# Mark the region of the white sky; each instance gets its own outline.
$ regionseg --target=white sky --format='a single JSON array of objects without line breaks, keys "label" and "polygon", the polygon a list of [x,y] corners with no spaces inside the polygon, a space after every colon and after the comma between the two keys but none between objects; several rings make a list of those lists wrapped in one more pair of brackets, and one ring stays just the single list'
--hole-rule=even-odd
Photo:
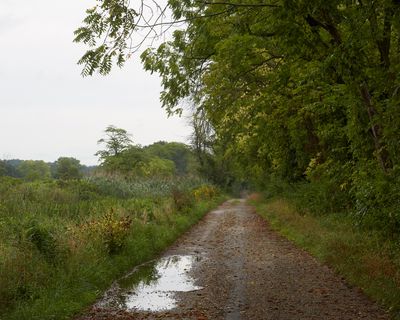
[{"label": "white sky", "polygon": [[80,159],[83,164],[96,164],[98,159],[93,155],[99,148],[96,141],[102,137],[102,131],[111,124],[125,129],[133,135],[134,142],[144,145],[161,140],[186,142],[191,130],[187,125],[187,119],[177,117],[167,118],[165,111],[160,107],[159,94],[161,90],[159,78],[142,70],[139,56],[133,57],[122,70],[115,68],[111,75],[105,77],[97,76],[86,78],[80,76],[81,67],[75,64],[85,50],[84,47],[73,43],[73,31],[80,26],[86,9],[93,6],[95,0],[0,0],[0,158],[40,159],[47,161],[54,161],[60,156],[71,156]]}]

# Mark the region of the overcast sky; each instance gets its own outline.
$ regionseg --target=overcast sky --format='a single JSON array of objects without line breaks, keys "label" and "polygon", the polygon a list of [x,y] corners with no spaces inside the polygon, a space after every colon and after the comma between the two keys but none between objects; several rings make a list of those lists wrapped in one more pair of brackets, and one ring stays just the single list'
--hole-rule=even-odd
[{"label": "overcast sky", "polygon": [[135,142],[144,145],[160,140],[186,142],[190,132],[186,119],[177,117],[168,118],[159,103],[160,81],[158,77],[143,71],[138,56],[134,57],[122,70],[115,68],[111,75],[105,77],[97,76],[83,79],[80,75],[80,67],[75,63],[84,52],[84,47],[73,43],[73,32],[80,24],[85,15],[85,10],[94,4],[95,0],[0,0],[0,158],[41,159],[47,161],[54,161],[60,156],[70,156],[78,158],[85,164],[96,164],[98,159],[93,155],[98,149],[97,140],[102,137],[102,131],[110,124],[123,128],[132,133]]}]

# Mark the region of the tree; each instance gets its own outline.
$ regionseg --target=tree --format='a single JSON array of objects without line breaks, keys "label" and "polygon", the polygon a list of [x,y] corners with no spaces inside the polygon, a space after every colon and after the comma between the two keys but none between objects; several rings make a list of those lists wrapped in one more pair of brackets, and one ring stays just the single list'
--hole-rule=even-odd
[{"label": "tree", "polygon": [[186,145],[182,143],[174,142],[168,142],[160,141],[152,144],[148,146],[144,147],[144,151],[153,157],[169,160],[173,162],[176,169],[176,173],[179,175],[183,175],[193,173],[196,169],[195,159],[192,150]]},{"label": "tree", "polygon": [[104,130],[106,137],[98,140],[98,144],[105,144],[105,149],[97,151],[95,155],[99,156],[99,160],[103,163],[110,157],[116,157],[120,155],[124,151],[128,149],[132,144],[131,135],[124,129],[118,128],[112,125],[110,125]]},{"label": "tree", "polygon": [[78,179],[82,177],[81,169],[82,167],[79,160],[76,159],[71,157],[59,157],[55,164],[55,172],[54,174],[55,178],[63,180]]},{"label": "tree", "polygon": [[5,161],[1,160],[0,161],[0,177],[3,176],[7,175],[7,165]]},{"label": "tree", "polygon": [[[171,22],[184,21],[184,28],[174,31],[172,40],[164,42],[159,47],[146,49],[141,56],[145,69],[161,75],[163,89],[161,96],[162,104],[170,114],[181,112],[182,101],[190,101],[211,128],[214,160],[221,162],[221,167],[229,162],[230,171],[261,186],[272,177],[294,182],[306,180],[324,187],[328,198],[339,206],[346,207],[351,203],[362,218],[374,208],[382,208],[399,198],[400,155],[400,0],[356,1],[284,0],[190,1],[169,0],[168,5],[173,17]],[[126,1],[118,1],[120,11],[114,11],[109,1],[99,1],[100,5],[88,14],[85,27],[77,33],[77,40],[83,40],[95,47],[98,40],[101,47],[109,26],[115,32],[108,38],[107,48],[94,49],[81,60],[88,75],[98,70],[106,74],[111,68],[101,68],[117,50],[124,58],[136,49],[129,46],[130,34],[123,33],[129,20],[131,33],[140,28],[141,12],[126,19],[129,7]],[[201,152],[203,137],[202,126],[195,125],[196,133],[195,145]],[[152,30],[165,22],[146,25]],[[98,10],[105,10],[108,14],[98,16]],[[388,219],[394,215],[388,210]],[[102,29],[95,28],[100,24]]]},{"label": "tree", "polygon": [[106,172],[114,173],[118,173],[122,174],[126,176],[138,176],[143,175],[143,168],[149,160],[149,156],[144,153],[140,146],[131,146],[117,155],[112,156],[108,156],[104,161],[101,166]]},{"label": "tree", "polygon": [[22,176],[22,178],[28,181],[45,180],[50,178],[51,176],[50,166],[46,163],[44,161],[38,160],[27,160],[21,162],[18,167],[18,170]]},{"label": "tree", "polygon": [[101,150],[96,153],[100,158],[102,170],[108,173],[115,173],[122,174],[127,177],[136,176],[141,176],[145,175],[145,166],[149,163],[151,156],[145,153],[140,146],[132,144],[131,135],[126,130],[112,126],[108,126],[105,131],[106,137],[99,140],[98,143],[105,144],[105,149]]},{"label": "tree", "polygon": [[[344,121],[354,122],[354,129],[350,141],[357,139],[359,157],[374,158],[385,173],[393,167],[396,155],[400,149],[397,136],[393,131],[398,115],[393,106],[399,103],[398,84],[399,53],[396,47],[399,37],[400,1],[346,1],[338,0],[326,2],[316,1],[267,1],[260,3],[248,0],[219,2],[186,1],[182,2],[170,0],[167,6],[172,12],[172,21],[165,22],[161,20],[165,9],[158,6],[159,11],[153,23],[144,17],[146,11],[135,10],[125,1],[100,1],[98,6],[89,11],[84,27],[77,30],[76,41],[82,41],[94,47],[100,41],[100,46],[88,52],[82,59],[88,74],[98,71],[105,73],[109,72],[112,58],[118,55],[118,60],[124,61],[138,46],[129,46],[132,33],[139,29],[148,29],[150,34],[158,27],[186,21],[186,29],[174,31],[174,40],[162,44],[157,50],[147,49],[142,56],[145,68],[151,71],[160,73],[164,87],[160,98],[169,113],[180,112],[179,101],[190,97],[201,109],[209,105],[207,116],[216,127],[239,109],[239,99],[250,101],[253,106],[256,98],[265,103],[265,96],[275,97],[287,105],[292,104],[291,96],[294,92],[296,100],[306,98],[311,93],[308,104],[322,104],[346,96],[350,105],[343,113],[351,113],[353,118]],[[314,152],[306,156],[301,154],[301,146],[293,147],[286,160],[292,162],[296,149],[303,164],[315,156],[317,138],[313,121],[309,116],[303,132],[314,140]],[[282,143],[289,143],[290,129],[286,128],[280,134],[279,139],[287,139]],[[148,24],[139,25],[143,18]],[[137,8],[143,8],[144,0]],[[393,114],[386,115],[387,110]],[[272,159],[278,161],[286,159]]]},{"label": "tree", "polygon": [[173,161],[167,159],[163,159],[158,157],[152,157],[143,167],[143,175],[149,177],[170,177],[174,175],[176,170],[176,167]]}]

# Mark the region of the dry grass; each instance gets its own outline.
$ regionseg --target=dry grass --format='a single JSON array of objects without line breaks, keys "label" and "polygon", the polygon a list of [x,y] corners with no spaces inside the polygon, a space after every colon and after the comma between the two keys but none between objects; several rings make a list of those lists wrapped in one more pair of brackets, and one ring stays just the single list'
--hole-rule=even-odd
[{"label": "dry grass", "polygon": [[253,193],[251,194],[246,198],[250,201],[260,201],[262,198],[262,194],[260,193]]},{"label": "dry grass", "polygon": [[400,287],[400,282],[399,271],[396,266],[390,258],[386,254],[370,253],[372,254],[363,256],[362,263],[365,269],[367,274],[372,278],[386,277],[394,279]]}]

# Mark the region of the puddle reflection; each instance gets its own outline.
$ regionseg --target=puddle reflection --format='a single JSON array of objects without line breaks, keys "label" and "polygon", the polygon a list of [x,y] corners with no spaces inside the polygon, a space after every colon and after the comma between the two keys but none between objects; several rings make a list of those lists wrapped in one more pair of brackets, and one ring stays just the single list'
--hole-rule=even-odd
[{"label": "puddle reflection", "polygon": [[119,281],[113,293],[105,300],[101,304],[107,307],[116,307],[128,310],[153,311],[163,311],[175,308],[177,304],[175,297],[175,292],[187,292],[203,289],[194,285],[194,279],[190,277],[189,272],[200,258],[196,256],[186,255],[188,256],[172,256],[160,259],[156,262],[147,264],[140,267],[133,273],[125,277]]}]

